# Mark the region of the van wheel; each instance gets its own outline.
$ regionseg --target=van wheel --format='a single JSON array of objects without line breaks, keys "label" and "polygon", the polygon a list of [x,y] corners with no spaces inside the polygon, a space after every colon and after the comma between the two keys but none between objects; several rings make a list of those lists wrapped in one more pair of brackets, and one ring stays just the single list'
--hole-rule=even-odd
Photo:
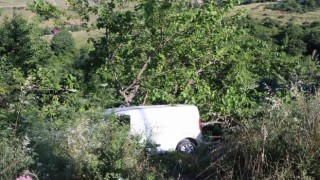
[{"label": "van wheel", "polygon": [[187,139],[183,139],[183,140],[179,142],[176,148],[177,151],[185,154],[192,154],[194,153],[196,149],[196,145],[191,141]]}]

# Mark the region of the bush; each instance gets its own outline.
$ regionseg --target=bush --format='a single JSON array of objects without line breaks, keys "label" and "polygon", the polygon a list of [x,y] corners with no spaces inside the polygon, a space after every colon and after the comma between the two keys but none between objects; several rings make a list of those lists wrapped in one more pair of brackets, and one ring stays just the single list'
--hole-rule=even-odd
[{"label": "bush", "polygon": [[286,48],[285,47],[285,51],[290,55],[294,55],[292,56],[303,54],[305,53],[307,49],[307,45],[303,40],[299,39],[290,39]]},{"label": "bush", "polygon": [[[58,146],[61,156],[65,158],[64,166],[69,168],[69,174],[72,174],[72,179],[113,179],[117,178],[134,179],[155,179],[156,175],[152,172],[149,166],[148,157],[145,153],[144,148],[139,142],[139,137],[129,137],[129,127],[119,122],[117,118],[113,117],[108,118],[108,120],[100,119],[92,119],[87,116],[87,118],[83,117],[74,122],[75,126],[67,128],[63,133],[63,135],[59,141],[60,142]],[[63,177],[66,177],[67,172],[65,172]]]},{"label": "bush", "polygon": [[51,48],[54,52],[57,55],[61,54],[65,54],[69,53],[71,54],[75,53],[75,49],[76,49],[75,45],[75,41],[71,33],[66,30],[62,30],[62,31],[55,35],[53,37],[51,41]]},{"label": "bush", "polygon": [[41,35],[51,35],[52,34],[51,31],[53,29],[47,26],[46,27],[41,29],[42,30]]},{"label": "bush", "polygon": [[0,144],[0,179],[15,179],[16,176],[23,170],[28,169],[29,166],[33,163],[32,154],[32,150],[28,147],[29,143],[29,139],[26,135],[23,141],[15,138],[5,138],[1,137]]}]

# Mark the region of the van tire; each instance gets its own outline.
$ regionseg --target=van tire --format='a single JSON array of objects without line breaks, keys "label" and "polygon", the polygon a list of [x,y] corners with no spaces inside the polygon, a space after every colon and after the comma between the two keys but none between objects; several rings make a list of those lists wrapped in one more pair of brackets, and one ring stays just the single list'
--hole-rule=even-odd
[{"label": "van tire", "polygon": [[188,139],[184,139],[182,140],[178,143],[178,144],[176,148],[176,151],[186,154],[193,154],[195,151],[197,146],[192,141]]}]

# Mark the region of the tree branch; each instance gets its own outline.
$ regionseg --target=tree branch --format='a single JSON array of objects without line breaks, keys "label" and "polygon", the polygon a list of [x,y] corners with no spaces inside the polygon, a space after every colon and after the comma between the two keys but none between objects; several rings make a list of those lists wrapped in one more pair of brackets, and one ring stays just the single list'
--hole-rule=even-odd
[{"label": "tree branch", "polygon": [[[203,69],[211,65],[215,64],[215,63],[210,61],[207,65],[202,68],[199,69],[195,71],[196,75],[198,75],[202,72],[205,70]],[[187,87],[191,85],[194,81],[190,79],[187,83],[185,87]]]},{"label": "tree branch", "polygon": [[119,90],[119,93],[124,97],[125,101],[125,106],[129,106],[136,94],[137,93],[140,86],[139,81],[141,78],[141,76],[145,70],[146,70],[148,65],[151,60],[151,59],[150,55],[147,60],[143,66],[140,70],[135,77],[135,78],[132,83],[127,88],[123,90]]}]

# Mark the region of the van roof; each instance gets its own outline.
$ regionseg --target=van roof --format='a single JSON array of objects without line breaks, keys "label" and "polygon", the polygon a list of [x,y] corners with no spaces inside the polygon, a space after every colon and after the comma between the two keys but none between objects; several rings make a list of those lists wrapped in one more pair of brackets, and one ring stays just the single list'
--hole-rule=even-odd
[{"label": "van roof", "polygon": [[111,108],[106,110],[105,114],[110,114],[114,112],[129,111],[127,110],[141,109],[158,108],[176,107],[195,107],[195,105],[179,104],[174,104],[172,105],[157,105],[141,106],[135,106],[125,107],[115,108]]}]

